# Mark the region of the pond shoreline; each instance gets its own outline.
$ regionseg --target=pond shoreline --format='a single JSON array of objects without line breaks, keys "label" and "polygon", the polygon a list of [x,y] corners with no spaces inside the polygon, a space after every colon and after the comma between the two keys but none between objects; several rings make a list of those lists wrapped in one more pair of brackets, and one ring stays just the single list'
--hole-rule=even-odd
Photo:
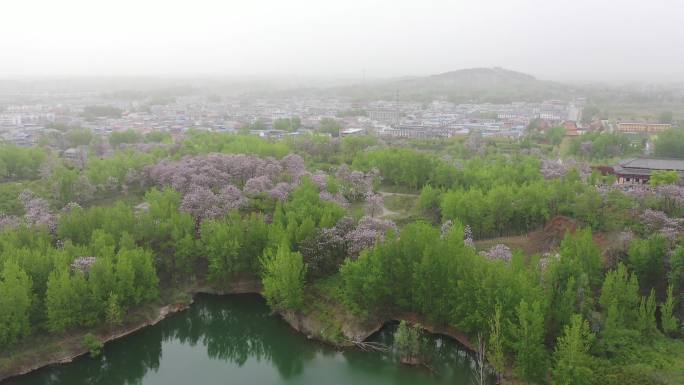
[{"label": "pond shoreline", "polygon": [[[78,337],[84,336],[86,332],[80,332],[75,335],[64,337],[62,342],[55,343],[56,347],[65,346],[66,350],[61,354],[56,354],[45,357],[32,357],[31,353],[23,359],[31,361],[28,365],[18,361],[15,365],[8,364],[9,368],[7,371],[0,372],[0,383],[11,378],[27,374],[47,366],[70,363],[79,357],[89,353],[89,350],[83,345],[81,337],[81,342],[74,340]],[[192,300],[189,303],[165,305],[158,308],[158,314],[153,319],[146,319],[111,332],[98,330],[96,331],[90,331],[101,341],[105,343],[119,339],[133,334],[146,327],[155,325],[172,314],[186,310],[192,304]]]},{"label": "pond shoreline", "polygon": [[[152,317],[147,316],[138,321],[120,327],[115,330],[101,329],[77,332],[74,334],[56,338],[49,346],[63,350],[44,355],[39,352],[31,352],[21,348],[16,351],[16,361],[11,357],[0,369],[0,383],[14,377],[20,376],[48,366],[69,363],[90,352],[82,343],[83,336],[88,332],[95,334],[104,344],[131,335],[146,327],[155,325],[171,315],[188,309],[194,301],[195,295],[200,294],[220,295],[261,294],[261,281],[253,279],[243,279],[235,282],[227,288],[221,289],[206,285],[192,286],[183,291],[191,296],[188,301],[173,303],[157,307]],[[345,339],[341,341],[326,337],[326,323],[311,314],[287,311],[278,313],[293,329],[313,339],[341,349],[353,347],[354,343],[366,340],[389,322],[403,320],[420,325],[430,333],[446,335],[472,351],[472,345],[465,335],[450,327],[441,327],[431,324],[417,314],[400,314],[381,319],[364,320],[346,312],[339,312],[342,323],[341,331]]]}]

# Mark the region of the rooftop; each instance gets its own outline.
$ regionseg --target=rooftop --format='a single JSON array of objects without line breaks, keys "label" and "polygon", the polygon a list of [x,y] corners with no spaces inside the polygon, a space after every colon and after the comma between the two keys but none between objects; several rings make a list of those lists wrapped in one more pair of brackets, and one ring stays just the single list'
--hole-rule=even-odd
[{"label": "rooftop", "polygon": [[634,158],[620,162],[619,164],[622,168],[639,169],[662,170],[676,170],[682,172],[684,171],[684,159],[671,159],[649,158]]}]

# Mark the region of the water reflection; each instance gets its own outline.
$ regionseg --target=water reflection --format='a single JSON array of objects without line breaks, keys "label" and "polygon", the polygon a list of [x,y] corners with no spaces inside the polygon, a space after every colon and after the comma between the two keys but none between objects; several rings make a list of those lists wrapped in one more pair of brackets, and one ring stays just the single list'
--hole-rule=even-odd
[{"label": "water reflection", "polygon": [[[294,331],[279,318],[271,315],[260,296],[241,295],[228,297],[199,296],[196,302],[188,311],[174,315],[155,326],[141,331],[124,339],[106,344],[102,358],[83,357],[71,364],[50,367],[7,382],[1,385],[155,385],[184,385],[193,380],[196,385],[240,383],[267,384],[338,384],[342,385],[366,383],[379,384],[471,384],[470,357],[452,341],[438,336],[430,339],[429,344],[432,351],[431,371],[399,365],[391,354],[370,353],[353,350],[339,352],[309,340]],[[372,337],[376,340],[391,345],[394,327],[390,326]]]},{"label": "water reflection", "polygon": [[205,347],[209,358],[230,362],[241,368],[249,359],[273,362],[282,378],[289,378],[302,372],[305,360],[311,359],[319,349],[316,344],[301,344],[301,337],[293,332],[284,332],[278,319],[270,315],[259,296],[244,295],[230,298],[236,306],[226,306],[221,297],[203,296],[189,311],[187,316],[173,317],[161,328],[164,341],[174,340],[192,346],[199,344]]}]

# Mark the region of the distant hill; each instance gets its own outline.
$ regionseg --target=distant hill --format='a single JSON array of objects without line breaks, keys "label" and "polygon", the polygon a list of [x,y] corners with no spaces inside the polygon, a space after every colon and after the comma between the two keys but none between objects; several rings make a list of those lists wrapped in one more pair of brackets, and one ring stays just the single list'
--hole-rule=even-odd
[{"label": "distant hill", "polygon": [[337,88],[333,90],[347,96],[351,96],[361,99],[391,99],[425,101],[436,99],[443,99],[459,103],[476,102],[507,103],[513,101],[538,101],[546,99],[569,99],[576,93],[575,87],[553,82],[539,80],[530,75],[501,68],[474,68],[454,71],[422,77],[411,77]]}]

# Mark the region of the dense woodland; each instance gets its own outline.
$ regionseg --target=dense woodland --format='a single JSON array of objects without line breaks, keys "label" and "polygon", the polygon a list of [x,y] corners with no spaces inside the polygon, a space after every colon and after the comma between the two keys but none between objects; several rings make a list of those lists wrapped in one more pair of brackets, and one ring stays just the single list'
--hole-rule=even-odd
[{"label": "dense woodland", "polygon": [[[566,139],[556,145],[542,136],[516,141],[490,140],[474,136],[447,140],[385,143],[371,137],[328,138],[320,135],[272,142],[259,137],[192,132],[175,141],[160,132],[144,136],[128,131],[102,140],[82,132],[67,133],[67,139],[87,149],[86,160],[63,159],[51,147],[23,148],[0,144],[0,346],[10,353],[25,341],[46,334],[123,323],[131,309],[160,301],[162,294],[200,283],[220,288],[240,279],[261,278],[264,296],[273,310],[311,312],[318,299],[364,319],[416,312],[433,324],[450,325],[474,338],[481,336],[486,342],[486,358],[493,372],[540,384],[673,384],[684,380],[684,348],[681,321],[684,286],[684,244],[681,231],[684,214],[684,190],[670,180],[630,191],[617,188],[590,167],[608,159],[633,154],[640,144],[616,134],[584,136],[581,142]],[[537,230],[559,215],[578,225],[543,253],[528,253],[502,244],[482,251],[477,243],[494,238],[520,236]],[[415,204],[399,217],[383,215],[383,190],[415,196]],[[676,151],[677,138],[657,147],[657,151]]]}]

